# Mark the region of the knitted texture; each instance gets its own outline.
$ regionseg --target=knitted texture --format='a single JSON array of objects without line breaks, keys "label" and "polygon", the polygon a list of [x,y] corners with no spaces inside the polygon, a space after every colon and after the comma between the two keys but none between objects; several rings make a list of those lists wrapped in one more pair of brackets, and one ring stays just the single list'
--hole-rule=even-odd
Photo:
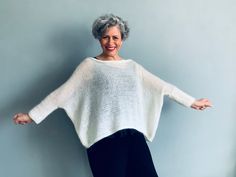
[{"label": "knitted texture", "polygon": [[179,89],[175,86],[164,81],[155,75],[151,73],[138,63],[131,59],[115,61],[106,61],[88,57],[81,62],[68,80],[58,88],[52,92],[37,105],[29,111],[29,115],[37,124],[44,120],[51,112],[58,108],[63,108],[73,123],[80,140],[84,147],[88,148],[96,142],[114,133],[119,130],[126,128],[133,128],[143,133],[146,139],[151,142],[153,140],[158,124],[163,103],[164,96],[166,95],[177,102],[189,108],[195,99]]}]

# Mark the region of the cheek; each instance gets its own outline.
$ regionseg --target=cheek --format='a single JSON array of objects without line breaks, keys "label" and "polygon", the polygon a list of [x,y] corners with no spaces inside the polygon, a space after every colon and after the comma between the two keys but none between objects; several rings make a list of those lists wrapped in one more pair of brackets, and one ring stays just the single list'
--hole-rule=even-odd
[{"label": "cheek", "polygon": [[106,42],[106,40],[104,39],[100,39],[99,41],[102,46],[103,43],[103,46]]},{"label": "cheek", "polygon": [[118,44],[119,49],[122,45],[122,41],[118,43]]},{"label": "cheek", "polygon": [[100,41],[100,44],[102,48],[105,48],[106,43],[104,41]]}]

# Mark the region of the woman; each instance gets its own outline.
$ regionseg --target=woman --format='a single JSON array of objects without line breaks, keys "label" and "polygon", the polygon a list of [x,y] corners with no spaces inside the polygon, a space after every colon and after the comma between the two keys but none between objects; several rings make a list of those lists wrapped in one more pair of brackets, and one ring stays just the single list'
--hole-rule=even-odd
[{"label": "woman", "polygon": [[14,122],[17,124],[24,124],[34,122],[39,123],[47,117],[51,112],[60,107],[64,109],[75,126],[76,131],[82,143],[86,149],[91,169],[94,177],[128,177],[132,176],[139,177],[158,177],[146,140],[151,141],[153,140],[159,120],[164,95],[168,96],[172,99],[185,106],[199,110],[203,110],[212,105],[208,99],[195,99],[174,86],[162,80],[145,69],[142,66],[131,59],[124,59],[118,54],[124,40],[128,38],[129,30],[126,22],[119,17],[112,14],[108,14],[100,17],[94,21],[92,32],[95,38],[99,40],[102,49],[102,53],[95,57],[88,57],[81,62],[72,75],[65,83],[50,94],[40,103],[27,113],[19,113],[14,116]]}]

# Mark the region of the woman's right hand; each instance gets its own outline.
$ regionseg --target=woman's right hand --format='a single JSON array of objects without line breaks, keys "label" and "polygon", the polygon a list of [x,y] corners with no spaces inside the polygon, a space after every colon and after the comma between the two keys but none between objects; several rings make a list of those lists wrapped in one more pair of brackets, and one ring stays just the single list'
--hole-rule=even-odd
[{"label": "woman's right hand", "polygon": [[33,121],[28,114],[22,113],[17,113],[19,114],[15,114],[13,120],[15,123],[16,124],[22,124],[22,125],[33,122]]}]

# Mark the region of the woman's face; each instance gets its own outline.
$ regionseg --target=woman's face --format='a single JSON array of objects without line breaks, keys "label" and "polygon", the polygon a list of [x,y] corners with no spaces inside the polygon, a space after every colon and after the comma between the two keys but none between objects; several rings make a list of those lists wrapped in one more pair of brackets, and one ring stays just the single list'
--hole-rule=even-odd
[{"label": "woman's face", "polygon": [[103,37],[99,40],[103,51],[103,55],[107,56],[108,57],[113,57],[118,56],[118,52],[122,45],[122,41],[121,34],[120,30],[118,26],[112,26],[114,27],[109,27],[104,33],[102,36]]}]

